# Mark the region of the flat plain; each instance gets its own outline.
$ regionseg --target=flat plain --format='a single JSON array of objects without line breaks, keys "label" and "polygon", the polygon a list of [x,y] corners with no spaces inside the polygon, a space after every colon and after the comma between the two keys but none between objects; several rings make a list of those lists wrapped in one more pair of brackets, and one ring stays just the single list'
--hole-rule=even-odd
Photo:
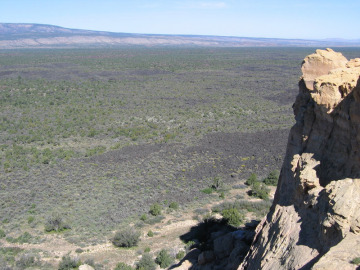
[{"label": "flat plain", "polygon": [[[297,95],[301,61],[307,55],[313,52],[313,48],[124,48],[115,49],[73,49],[7,50],[0,53],[0,228],[6,235],[4,242],[44,243],[49,235],[44,230],[44,225],[50,216],[60,216],[71,228],[57,235],[62,241],[79,246],[87,246],[107,243],[113,232],[130,223],[141,228],[139,217],[148,213],[150,205],[158,203],[165,208],[171,202],[176,202],[183,211],[221,200],[202,191],[219,178],[224,185],[225,194],[255,172],[261,179],[271,171],[280,169],[286,146],[289,129],[294,123],[292,105]],[[344,48],[340,50],[348,59],[358,55],[359,49]]]}]

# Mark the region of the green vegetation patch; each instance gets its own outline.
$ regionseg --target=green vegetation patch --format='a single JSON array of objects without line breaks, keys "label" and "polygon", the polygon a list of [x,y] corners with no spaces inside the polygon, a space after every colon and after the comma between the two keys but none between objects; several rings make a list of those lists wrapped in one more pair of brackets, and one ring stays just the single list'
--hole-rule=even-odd
[{"label": "green vegetation patch", "polygon": [[360,265],[360,257],[355,257],[357,258],[352,259],[351,263],[356,265]]},{"label": "green vegetation patch", "polygon": [[[291,106],[298,91],[297,80],[300,75],[299,62],[314,49],[309,48],[122,48],[118,49],[74,49],[2,51],[0,73],[0,214],[6,236],[16,235],[19,224],[31,233],[41,231],[53,212],[63,213],[62,217],[72,229],[63,234],[66,239],[74,243],[94,241],[101,241],[119,227],[148,212],[151,205],[160,201],[175,201],[184,207],[195,200],[206,200],[210,196],[198,191],[206,188],[222,197],[223,187],[212,181],[218,176],[226,186],[253,173],[266,176],[271,169],[279,168],[284,154],[288,131],[294,122]],[[162,217],[148,214],[146,222],[157,223]],[[347,49],[348,53],[358,54],[358,49]],[[168,211],[169,203],[160,206]]]},{"label": "green vegetation patch", "polygon": [[167,250],[163,249],[162,249],[157,256],[155,260],[156,263],[162,268],[166,268],[170,266],[174,262],[174,258],[169,254]]},{"label": "green vegetation patch", "polygon": [[154,261],[153,256],[149,253],[144,253],[142,256],[142,257],[138,263],[137,264],[136,269],[139,270],[154,270],[156,269],[156,265]]},{"label": "green vegetation patch", "polygon": [[115,270],[133,270],[134,268],[129,265],[126,264],[122,262],[121,262],[119,263],[118,263],[114,269]]},{"label": "green vegetation patch", "polygon": [[228,209],[223,209],[221,213],[223,217],[227,222],[230,225],[237,227],[243,222],[244,216],[245,215],[240,214],[240,213],[237,208],[230,208]]},{"label": "green vegetation patch", "polygon": [[120,247],[125,247],[127,248],[136,246],[140,240],[140,232],[137,231],[132,228],[128,227],[116,232],[113,238],[112,237],[112,242],[115,246]]}]

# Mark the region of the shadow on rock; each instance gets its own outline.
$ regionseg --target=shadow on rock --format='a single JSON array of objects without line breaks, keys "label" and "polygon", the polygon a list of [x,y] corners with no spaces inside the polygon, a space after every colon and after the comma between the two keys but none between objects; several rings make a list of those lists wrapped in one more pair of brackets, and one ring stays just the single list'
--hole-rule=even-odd
[{"label": "shadow on rock", "polygon": [[171,269],[189,269],[190,267],[194,270],[199,269],[217,269],[232,270],[237,268],[243,260],[249,249],[255,235],[254,231],[259,221],[251,221],[241,228],[236,228],[227,224],[225,220],[212,219],[208,219],[191,228],[189,232],[179,237],[185,242],[193,241],[194,244],[189,252],[182,261],[170,268]]}]

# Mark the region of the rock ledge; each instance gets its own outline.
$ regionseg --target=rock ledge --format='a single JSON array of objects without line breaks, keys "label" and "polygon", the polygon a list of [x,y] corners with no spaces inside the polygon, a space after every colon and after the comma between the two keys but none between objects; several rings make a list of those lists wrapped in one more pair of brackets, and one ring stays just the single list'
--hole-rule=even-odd
[{"label": "rock ledge", "polygon": [[304,59],[302,69],[303,74],[299,83],[299,94],[293,107],[296,123],[290,131],[287,149],[273,205],[270,211],[257,228],[257,232],[249,252],[238,269],[353,269],[357,267],[349,262],[360,255],[360,203],[360,58],[348,61],[341,53],[328,50],[318,50]]}]

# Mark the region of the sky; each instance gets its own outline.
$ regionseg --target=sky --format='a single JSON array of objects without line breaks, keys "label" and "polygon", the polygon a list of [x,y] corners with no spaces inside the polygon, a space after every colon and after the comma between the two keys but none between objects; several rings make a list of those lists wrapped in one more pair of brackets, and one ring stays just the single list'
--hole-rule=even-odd
[{"label": "sky", "polygon": [[70,28],[130,33],[164,34],[207,35],[247,37],[318,39],[334,38],[349,39],[360,39],[360,0],[236,0],[185,0],[179,1],[159,0],[12,0],[0,0],[0,23],[31,23],[50,24]]}]

